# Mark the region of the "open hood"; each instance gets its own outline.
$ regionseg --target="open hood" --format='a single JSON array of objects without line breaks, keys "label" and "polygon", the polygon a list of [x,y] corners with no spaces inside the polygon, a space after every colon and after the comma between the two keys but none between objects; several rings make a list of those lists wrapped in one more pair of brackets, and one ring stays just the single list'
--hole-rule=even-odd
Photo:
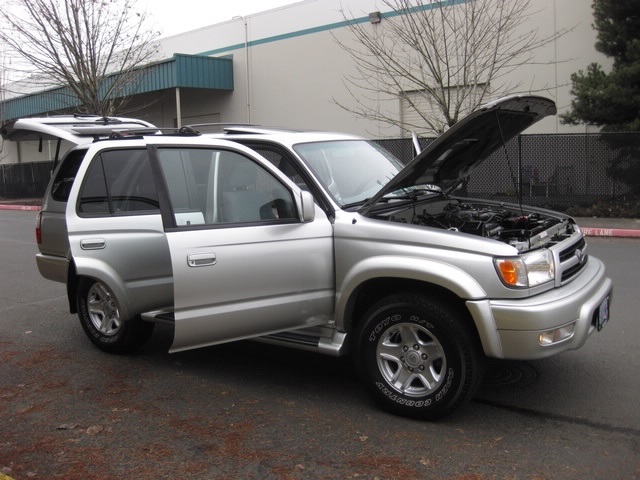
[{"label": "open hood", "polygon": [[434,141],[418,155],[361,208],[361,213],[366,212],[383,197],[391,192],[420,185],[437,185],[447,192],[455,188],[469,172],[505,143],[544,117],[556,114],[555,102],[546,98],[537,96],[509,96],[484,105],[457,123]]}]

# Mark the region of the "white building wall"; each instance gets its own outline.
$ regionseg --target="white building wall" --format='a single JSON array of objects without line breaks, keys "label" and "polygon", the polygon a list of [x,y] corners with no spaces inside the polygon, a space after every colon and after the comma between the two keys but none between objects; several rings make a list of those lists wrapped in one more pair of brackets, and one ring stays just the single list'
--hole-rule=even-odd
[{"label": "white building wall", "polygon": [[[177,53],[204,54],[218,56],[233,55],[234,63],[235,91],[228,96],[220,95],[208,107],[224,122],[246,122],[302,129],[337,130],[376,138],[400,136],[400,129],[361,118],[337,105],[335,100],[344,105],[355,103],[344,86],[345,75],[355,74],[351,57],[336,43],[335,36],[344,42],[350,41],[350,33],[343,23],[342,5],[349,12],[346,17],[363,17],[376,10],[384,12],[388,10],[382,2],[373,0],[307,0],[292,5],[233,20],[165,39],[162,44],[165,57]],[[566,111],[570,105],[570,75],[594,61],[606,64],[608,59],[594,50],[596,34],[591,25],[593,20],[590,0],[531,0],[531,17],[521,25],[522,31],[537,30],[540,38],[552,36],[555,32],[567,29],[568,33],[538,50],[533,61],[514,70],[503,82],[512,86],[507,93],[534,93],[551,97],[556,101],[560,112]],[[585,128],[562,125],[557,117],[547,119],[532,128],[529,133],[585,132]],[[399,100],[370,99],[371,105],[389,109],[400,115]],[[370,28],[384,28],[384,18],[381,24]]]},{"label": "white building wall", "polygon": [[[164,39],[161,44],[164,59],[176,53],[233,56],[235,90],[231,93],[214,93],[205,91],[181,92],[182,112],[185,123],[192,123],[189,118],[209,114],[223,122],[245,122],[300,129],[332,130],[379,138],[401,136],[399,128],[360,118],[337,105],[336,100],[344,106],[355,103],[344,86],[344,76],[355,73],[351,57],[337,44],[335,36],[343,42],[351,41],[349,30],[344,25],[343,6],[348,18],[366,17],[372,11],[388,11],[383,2],[374,0],[306,0],[292,5],[221,23]],[[532,63],[519,67],[504,79],[504,83],[511,86],[506,93],[533,93],[547,96],[556,100],[560,113],[570,107],[570,75],[595,61],[608,65],[608,59],[594,50],[596,34],[591,25],[593,20],[590,0],[531,0],[531,16],[521,26],[522,31],[537,30],[540,38],[552,36],[556,32],[567,29],[568,33],[538,50]],[[556,117],[545,119],[527,133],[585,132],[585,126],[575,127],[564,125]],[[160,123],[164,126],[172,126],[175,121],[175,99],[170,94],[163,99],[163,112]],[[386,109],[400,116],[400,102],[395,99],[376,98],[368,101],[372,106]],[[368,25],[369,29],[384,28],[384,18],[380,25]]]},{"label": "white building wall", "polygon": [[[354,104],[343,82],[346,75],[354,74],[353,62],[347,53],[340,48],[335,37],[344,42],[352,41],[340,9],[344,6],[348,18],[366,17],[372,11],[389,11],[382,2],[374,0],[307,0],[292,5],[214,25],[164,39],[162,43],[163,55],[167,57],[175,53],[202,54],[217,56],[233,55],[235,90],[230,94],[202,93],[192,105],[183,97],[183,117],[189,117],[191,109],[206,109],[224,122],[247,122],[300,129],[333,130],[380,138],[400,136],[400,129],[361,118],[337,105],[335,100],[344,105]],[[596,34],[591,25],[593,20],[590,0],[531,0],[531,17],[521,25],[522,31],[537,30],[541,39],[564,29],[571,31],[538,50],[532,63],[515,69],[503,82],[512,86],[508,93],[534,93],[554,98],[561,113],[570,107],[570,74],[595,61],[606,64],[608,59],[594,50]],[[529,133],[585,132],[585,128],[562,125],[557,117],[547,119],[532,128]],[[400,101],[380,98],[370,100],[371,106],[388,109],[400,115]],[[380,25],[367,25],[371,28],[384,28],[384,18]]]}]

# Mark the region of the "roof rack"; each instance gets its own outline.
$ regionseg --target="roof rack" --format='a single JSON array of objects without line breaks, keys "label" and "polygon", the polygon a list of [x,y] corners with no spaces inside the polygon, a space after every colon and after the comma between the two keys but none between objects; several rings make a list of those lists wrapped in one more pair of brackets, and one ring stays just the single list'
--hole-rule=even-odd
[{"label": "roof rack", "polygon": [[208,122],[204,123],[190,124],[186,127],[196,129],[199,131],[205,129],[209,130],[210,128],[215,131],[210,131],[206,133],[223,132],[228,128],[237,127],[257,127],[257,125],[246,123],[239,123],[231,122],[233,123],[225,122]]},{"label": "roof rack", "polygon": [[122,123],[121,120],[113,117],[103,116],[94,114],[74,113],[72,118],[83,119],[92,119],[101,120],[105,125],[111,123]]},{"label": "roof rack", "polygon": [[106,137],[97,138],[93,141],[123,139],[141,138],[144,136],[156,135],[169,136],[201,136],[200,132],[190,127],[182,127],[178,128],[143,128],[137,129],[115,130]]},{"label": "roof rack", "polygon": [[238,134],[265,134],[284,133],[288,133],[295,132],[295,130],[279,128],[263,127],[255,126],[257,127],[247,126],[239,126],[233,127],[224,128],[224,132],[229,135]]},{"label": "roof rack", "polygon": [[[205,127],[216,127],[215,133],[220,132],[227,134],[259,134],[282,133],[292,132],[295,130],[271,127],[264,127],[255,124],[238,122],[239,123],[219,122],[208,123],[190,124],[189,127],[201,130]],[[208,133],[214,133],[214,132],[205,132]]]}]

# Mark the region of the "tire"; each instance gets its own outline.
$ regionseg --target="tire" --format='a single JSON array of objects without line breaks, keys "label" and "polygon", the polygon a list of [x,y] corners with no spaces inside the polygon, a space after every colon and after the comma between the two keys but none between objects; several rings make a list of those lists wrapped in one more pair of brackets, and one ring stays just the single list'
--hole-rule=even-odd
[{"label": "tire", "polygon": [[465,324],[461,313],[442,302],[420,294],[394,294],[379,301],[366,313],[356,341],[355,358],[360,376],[372,396],[385,410],[398,415],[425,420],[431,420],[446,416],[469,400],[475,393],[482,380],[483,370],[483,359],[478,340]]},{"label": "tire", "polygon": [[103,283],[92,279],[84,278],[79,282],[77,300],[77,311],[82,326],[89,339],[101,350],[111,353],[130,353],[147,341],[153,333],[154,327],[153,323],[143,321],[137,316],[129,320],[120,317],[119,302],[109,287]]}]

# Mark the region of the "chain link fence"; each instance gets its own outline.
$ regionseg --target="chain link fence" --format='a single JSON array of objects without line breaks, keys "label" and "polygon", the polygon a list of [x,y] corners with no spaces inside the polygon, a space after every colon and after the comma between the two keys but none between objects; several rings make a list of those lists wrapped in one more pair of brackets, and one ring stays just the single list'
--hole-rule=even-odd
[{"label": "chain link fence", "polygon": [[14,199],[27,198],[38,198],[43,196],[50,178],[54,164],[53,160],[46,162],[31,162],[4,164],[0,165],[0,198]]},{"label": "chain link fence", "polygon": [[[620,133],[616,134],[562,134],[522,135],[513,139],[479,166],[457,193],[464,196],[494,199],[502,201],[517,202],[521,195],[523,203],[563,210],[570,206],[593,204],[603,201],[624,201],[632,194],[627,185],[612,179],[610,174],[611,166],[623,157],[629,172],[640,184],[640,133]],[[53,168],[53,162],[24,162],[24,163],[0,165],[0,198],[34,198],[43,196]],[[411,139],[389,139],[376,141],[407,164],[414,156]],[[433,139],[420,139],[422,148],[426,147]]]},{"label": "chain link fence", "polygon": [[[636,175],[636,183],[640,185],[640,133],[609,133],[603,134],[555,134],[521,135],[513,139],[476,168],[457,194],[470,197],[516,202],[521,198],[526,204],[562,210],[572,206],[593,204],[604,201],[620,201],[628,199],[632,193],[630,187],[612,178],[610,172],[612,165],[622,162],[630,175]],[[414,155],[411,139],[378,140],[377,142],[407,164]],[[425,148],[434,139],[420,139],[421,148]]]}]

